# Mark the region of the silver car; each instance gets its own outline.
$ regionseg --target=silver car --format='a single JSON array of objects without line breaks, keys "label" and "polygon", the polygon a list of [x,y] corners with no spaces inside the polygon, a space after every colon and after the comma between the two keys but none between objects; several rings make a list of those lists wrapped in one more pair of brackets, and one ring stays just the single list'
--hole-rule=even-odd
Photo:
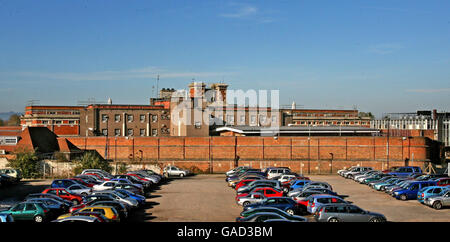
[{"label": "silver car", "polygon": [[75,184],[70,186],[66,189],[72,194],[74,194],[82,196],[86,196],[92,193],[92,189],[83,185],[81,185]]},{"label": "silver car", "polygon": [[450,206],[450,191],[446,191],[442,196],[432,196],[425,199],[424,204],[425,204],[438,210],[444,207],[446,207]]},{"label": "silver car", "polygon": [[331,190],[332,190],[332,186],[329,184],[325,182],[313,182],[315,181],[311,182],[302,187],[301,191],[305,191],[312,188],[325,188]]},{"label": "silver car", "polygon": [[264,194],[257,192],[253,193],[251,193],[244,197],[238,197],[236,202],[238,205],[245,206],[255,203],[258,203],[266,199],[267,199],[264,195]]},{"label": "silver car", "polygon": [[133,208],[137,208],[139,205],[137,201],[137,200],[134,199],[126,196],[116,191],[112,190],[106,190],[104,191],[96,192],[92,193],[92,195],[103,194],[111,195],[112,197],[118,201],[126,204],[132,207]]},{"label": "silver car", "polygon": [[386,222],[387,220],[385,216],[381,214],[372,212],[366,211],[360,208],[355,205],[347,204],[329,204],[320,206],[314,214],[314,217],[317,222]]}]

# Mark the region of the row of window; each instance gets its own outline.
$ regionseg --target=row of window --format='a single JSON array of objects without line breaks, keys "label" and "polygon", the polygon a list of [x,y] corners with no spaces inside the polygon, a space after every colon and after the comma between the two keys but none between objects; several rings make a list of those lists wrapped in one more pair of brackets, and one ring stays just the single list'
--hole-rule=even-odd
[{"label": "row of window", "polygon": [[357,122],[359,121],[353,122],[349,122],[347,121],[343,122],[337,121],[339,122],[325,121],[327,122],[323,121],[302,121],[300,122],[296,122],[296,124],[307,125],[334,125],[332,124],[339,125],[348,125],[352,124],[359,125],[368,125],[368,122]]},{"label": "row of window", "polygon": [[[42,120],[42,122],[40,123],[45,124],[63,124],[63,120],[53,120],[53,122],[50,120]],[[78,123],[76,122],[78,121],[73,120],[69,120],[68,123],[69,124],[73,125]]]},{"label": "row of window", "polygon": [[[227,117],[226,122],[229,124],[234,124],[235,120],[235,119],[234,115],[227,115]],[[250,123],[252,124],[256,124],[257,122],[257,115],[250,115]],[[265,123],[268,121],[268,117],[264,116],[265,115],[261,115],[259,116],[259,120],[261,123]],[[244,124],[246,120],[245,115],[241,115],[239,120],[241,124]],[[271,122],[274,123],[278,122],[277,121],[277,117],[276,116],[272,116],[271,118]],[[223,116],[221,115],[220,114],[217,118],[221,120],[223,120]]]},{"label": "row of window", "polygon": [[[120,122],[121,120],[121,114],[115,114],[114,117],[114,121],[116,122]],[[142,114],[138,116],[140,117],[139,118],[140,122],[145,122],[146,120],[146,116],[148,115]],[[126,115],[128,123],[129,122],[133,122],[134,120],[134,115]],[[110,117],[106,114],[102,114],[102,122],[107,122],[107,121],[109,118]],[[157,122],[158,120],[158,115],[151,115],[151,121],[153,122]]]},{"label": "row of window", "polygon": [[[114,135],[117,136],[121,136],[122,130],[120,129],[114,129]],[[126,135],[129,136],[134,136],[134,129],[127,129],[127,131]],[[146,136],[146,129],[139,129],[139,135],[142,136]],[[158,130],[156,129],[152,129],[151,132],[151,136],[158,136]],[[108,136],[108,130],[106,129],[102,129],[102,133],[104,136]]]}]

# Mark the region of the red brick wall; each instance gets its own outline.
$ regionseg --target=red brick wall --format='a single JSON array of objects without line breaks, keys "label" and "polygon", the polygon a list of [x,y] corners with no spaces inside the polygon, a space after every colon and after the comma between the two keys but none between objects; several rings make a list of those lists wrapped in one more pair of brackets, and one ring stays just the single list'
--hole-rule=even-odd
[{"label": "red brick wall", "polygon": [[[214,172],[224,172],[234,165],[235,154],[240,157],[239,164],[251,163],[256,167],[264,167],[277,165],[290,166],[291,169],[322,173],[330,171],[331,153],[333,153],[333,171],[358,164],[386,168],[388,160],[390,166],[396,164],[403,165],[406,158],[410,159],[410,166],[414,163],[421,164],[430,157],[431,143],[429,139],[422,137],[415,137],[404,140],[400,137],[390,137],[388,141],[387,137],[311,137],[308,141],[308,137],[279,137],[275,139],[271,137],[217,137],[137,137],[128,139],[124,137],[109,137],[108,142],[108,158],[115,160],[126,160],[132,162],[140,162],[142,157],[142,162],[150,162],[175,163],[180,166],[187,167],[195,166],[206,171],[212,168]],[[80,149],[95,149],[103,156],[105,152],[106,137],[72,137],[67,139]],[[389,157],[387,153],[387,145],[389,141]]]}]

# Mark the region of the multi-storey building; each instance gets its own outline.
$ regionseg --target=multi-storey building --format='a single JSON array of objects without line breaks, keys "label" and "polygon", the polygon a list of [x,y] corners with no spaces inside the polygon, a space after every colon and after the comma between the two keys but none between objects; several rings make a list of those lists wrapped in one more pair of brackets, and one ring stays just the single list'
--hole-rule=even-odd
[{"label": "multi-storey building", "polygon": [[56,134],[60,136],[78,136],[80,133],[80,111],[84,108],[80,106],[26,106],[25,109],[25,114],[21,118],[21,125],[23,128],[28,127],[46,127]]},{"label": "multi-storey building", "polygon": [[282,125],[285,126],[297,125],[300,126],[353,126],[370,127],[371,117],[366,117],[360,116],[358,110],[333,110],[311,109],[293,109],[281,109],[281,115],[283,120]]},{"label": "multi-storey building", "polygon": [[80,112],[80,136],[170,136],[170,115],[169,110],[164,108],[164,106],[148,105],[117,105],[109,104],[107,105],[90,105],[84,108]]}]

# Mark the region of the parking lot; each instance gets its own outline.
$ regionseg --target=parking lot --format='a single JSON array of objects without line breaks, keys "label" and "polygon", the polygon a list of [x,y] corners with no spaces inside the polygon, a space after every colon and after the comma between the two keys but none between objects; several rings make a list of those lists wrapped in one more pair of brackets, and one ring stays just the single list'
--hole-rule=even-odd
[{"label": "parking lot", "polygon": [[[235,203],[235,191],[227,186],[224,174],[214,174],[212,175],[198,175],[181,178],[170,179],[165,183],[151,189],[145,206],[134,213],[128,221],[137,222],[233,222],[243,209]],[[336,175],[310,175],[311,180],[325,181],[332,185],[334,190],[339,194],[348,196],[346,200],[351,201],[356,205],[367,210],[384,214],[389,221],[394,222],[450,222],[450,209],[435,210],[421,204],[415,200],[403,201],[397,200],[382,192],[378,192],[366,186]],[[52,180],[37,180],[33,181],[24,181],[14,186],[1,190],[0,199],[0,206],[6,206],[23,199],[27,194],[41,191],[50,184]],[[306,216],[310,221],[312,216]]]},{"label": "parking lot", "polygon": [[[216,222],[220,221],[229,222],[233,222],[243,209],[235,203],[235,191],[227,186],[224,174],[215,174],[213,175],[200,175],[173,180],[168,184],[163,186],[152,194],[152,198],[147,200],[155,206],[145,210],[146,214],[151,215],[143,221],[197,222]],[[450,222],[450,209],[435,210],[421,204],[415,200],[403,201],[397,200],[382,192],[377,192],[366,186],[344,178],[337,175],[310,175],[311,180],[325,181],[332,185],[334,190],[339,194],[348,195],[346,200],[351,201],[356,205],[367,210],[384,214],[390,222]],[[312,216],[306,216],[310,221]]]}]

